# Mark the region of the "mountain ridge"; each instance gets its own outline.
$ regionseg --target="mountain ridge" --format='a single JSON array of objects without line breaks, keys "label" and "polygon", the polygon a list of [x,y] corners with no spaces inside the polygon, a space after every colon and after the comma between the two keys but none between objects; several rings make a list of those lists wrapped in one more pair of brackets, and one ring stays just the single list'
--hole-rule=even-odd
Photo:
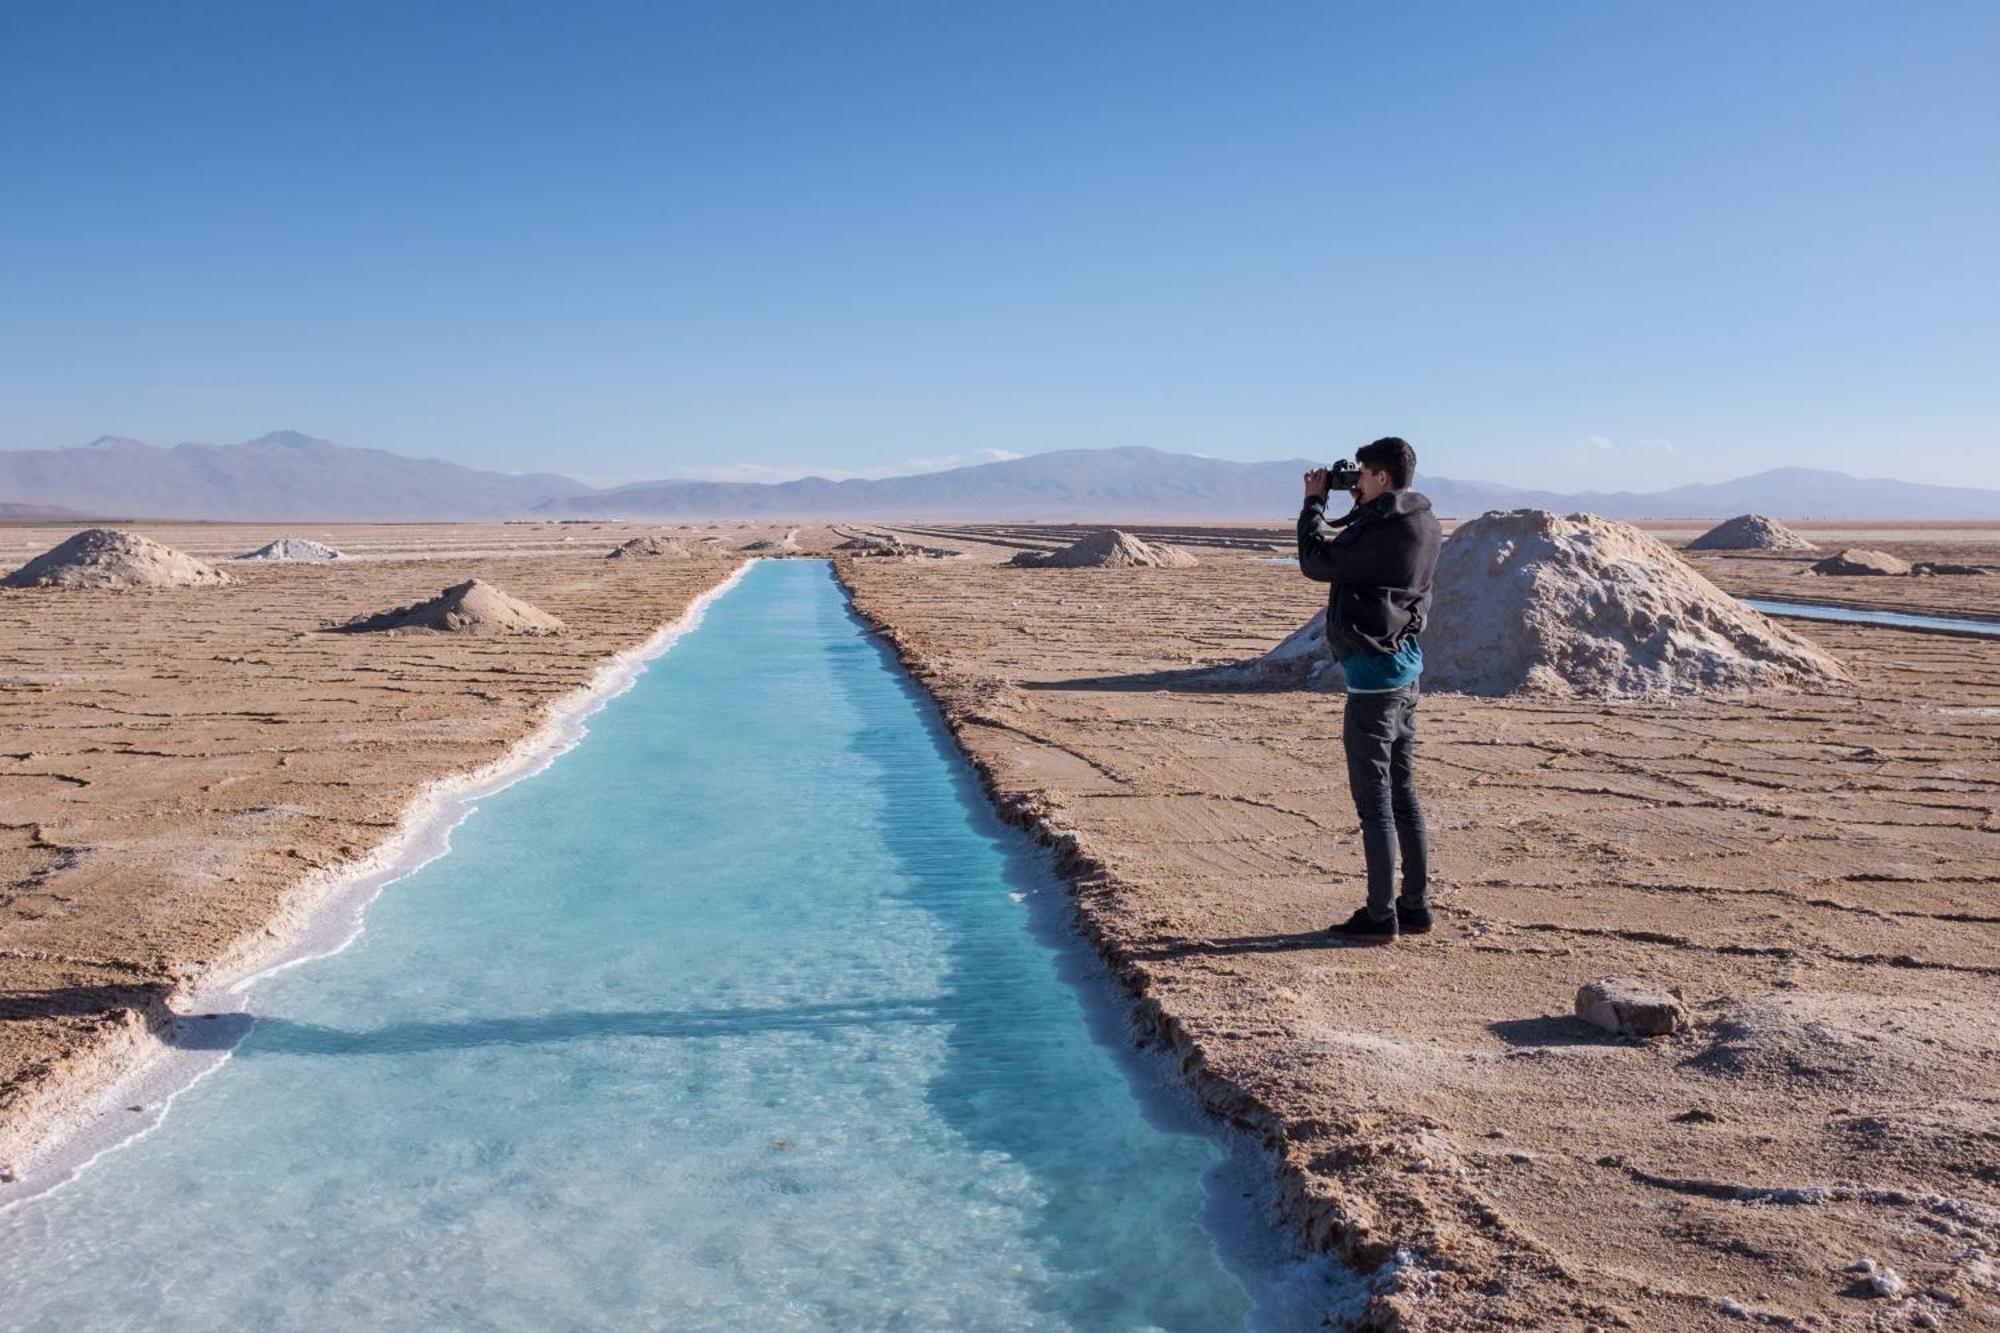
[{"label": "mountain ridge", "polygon": [[[811,476],[779,483],[658,480],[600,489],[557,473],[510,474],[332,442],[287,429],[233,445],[186,443],[164,447],[110,434],[64,450],[0,450],[0,506],[64,509],[76,514],[212,520],[433,521],[534,517],[589,517],[658,520],[733,518],[812,519],[1286,521],[1292,514],[1301,474],[1318,461],[1302,458],[1244,462],[1135,446],[1059,450],[901,477],[833,479]],[[1784,519],[2000,519],[2000,491],[1854,477],[1824,469],[1783,467],[1725,481],[1692,483],[1656,492],[1551,492],[1419,473],[1417,485],[1446,517],[1471,517],[1491,509],[1528,507],[1595,512],[1608,517],[1710,520],[1752,511]]]}]

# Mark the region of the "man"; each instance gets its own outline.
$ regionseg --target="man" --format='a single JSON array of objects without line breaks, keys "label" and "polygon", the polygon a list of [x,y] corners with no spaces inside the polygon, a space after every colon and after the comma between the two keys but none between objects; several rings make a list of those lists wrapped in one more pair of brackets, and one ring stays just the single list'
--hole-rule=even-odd
[{"label": "man", "polygon": [[[1335,937],[1363,943],[1391,943],[1400,933],[1423,934],[1432,928],[1427,875],[1427,835],[1413,780],[1415,725],[1422,657],[1418,640],[1427,612],[1442,533],[1427,497],[1407,489],[1415,472],[1415,452],[1405,440],[1387,436],[1356,451],[1359,479],[1350,491],[1355,506],[1338,520],[1325,519],[1329,472],[1318,468],[1304,475],[1305,499],[1297,528],[1300,568],[1309,579],[1331,583],[1325,626],[1328,645],[1343,669],[1346,691],[1343,736],[1351,792],[1360,820],[1368,883],[1367,904],[1328,932]],[[1395,895],[1398,851],[1402,862],[1401,895]]]}]

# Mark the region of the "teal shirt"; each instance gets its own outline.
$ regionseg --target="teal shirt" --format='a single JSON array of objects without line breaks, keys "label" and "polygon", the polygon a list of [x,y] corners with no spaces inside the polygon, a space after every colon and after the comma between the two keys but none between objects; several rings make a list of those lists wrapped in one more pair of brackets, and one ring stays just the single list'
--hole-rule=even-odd
[{"label": "teal shirt", "polygon": [[1393,654],[1357,653],[1343,660],[1342,665],[1347,693],[1369,693],[1393,691],[1418,682],[1423,666],[1423,658],[1416,636],[1410,635],[1405,638]]}]

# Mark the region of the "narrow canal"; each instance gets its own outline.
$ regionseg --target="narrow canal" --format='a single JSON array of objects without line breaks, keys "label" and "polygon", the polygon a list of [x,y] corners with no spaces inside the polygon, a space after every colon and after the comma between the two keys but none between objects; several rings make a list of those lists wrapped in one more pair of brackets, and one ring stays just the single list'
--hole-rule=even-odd
[{"label": "narrow canal", "polygon": [[1184,1101],[1168,1071],[1128,1052],[1109,983],[1064,927],[1068,907],[1040,855],[994,818],[927,705],[855,618],[823,563],[765,561],[713,605],[705,620],[590,722],[591,736],[541,774],[488,798],[456,833],[452,852],[388,888],[347,951],[266,978],[242,1002],[255,1019],[227,1064],[180,1095],[160,1127],[55,1190],[0,1214],[0,1326],[9,1329],[1187,1329],[1315,1327],[1337,1296],[1324,1267],[1285,1253],[1252,1167]]}]

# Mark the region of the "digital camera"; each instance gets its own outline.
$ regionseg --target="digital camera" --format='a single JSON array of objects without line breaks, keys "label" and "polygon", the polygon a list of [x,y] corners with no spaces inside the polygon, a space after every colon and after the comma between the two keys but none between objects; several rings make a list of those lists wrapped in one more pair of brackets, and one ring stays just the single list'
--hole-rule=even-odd
[{"label": "digital camera", "polygon": [[1343,457],[1327,468],[1329,489],[1333,491],[1349,491],[1359,483],[1361,472],[1360,466]]}]

